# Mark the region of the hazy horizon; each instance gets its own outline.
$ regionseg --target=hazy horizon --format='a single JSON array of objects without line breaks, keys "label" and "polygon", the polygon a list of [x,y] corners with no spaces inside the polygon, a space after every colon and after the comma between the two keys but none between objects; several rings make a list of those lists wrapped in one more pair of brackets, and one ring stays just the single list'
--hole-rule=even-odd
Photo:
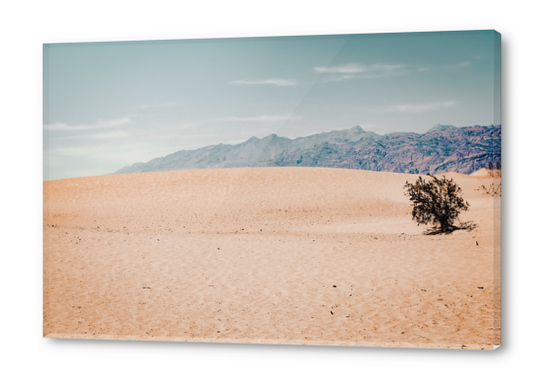
[{"label": "hazy horizon", "polygon": [[253,136],[261,138],[274,134],[290,139],[333,130],[349,129],[357,125],[381,135],[396,132],[425,133],[436,124],[462,126],[500,124],[500,52],[499,35],[492,31],[313,36],[63,44],[44,44],[44,180],[106,174],[137,162],[143,162],[182,150],[193,150],[209,145],[242,143]]}]

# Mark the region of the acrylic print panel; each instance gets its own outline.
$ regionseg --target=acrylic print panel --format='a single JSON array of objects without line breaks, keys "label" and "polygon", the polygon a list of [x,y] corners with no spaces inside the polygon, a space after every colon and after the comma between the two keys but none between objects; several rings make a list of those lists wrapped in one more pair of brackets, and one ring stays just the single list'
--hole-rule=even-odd
[{"label": "acrylic print panel", "polygon": [[72,338],[479,349],[491,349],[500,344],[500,139],[500,35],[494,31],[450,32],[58,44],[44,45],[44,253],[43,335],[52,338]]}]

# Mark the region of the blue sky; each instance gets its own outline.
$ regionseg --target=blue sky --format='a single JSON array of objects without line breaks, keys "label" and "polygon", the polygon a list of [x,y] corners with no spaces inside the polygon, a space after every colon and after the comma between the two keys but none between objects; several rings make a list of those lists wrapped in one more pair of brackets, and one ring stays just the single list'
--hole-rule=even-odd
[{"label": "blue sky", "polygon": [[346,35],[292,37],[59,44],[44,45],[44,180],[107,174],[134,163],[143,162],[184,149],[194,149],[217,143],[236,144],[254,136],[261,138],[273,133],[287,137],[295,137],[356,126],[382,134],[400,131],[423,133],[438,123],[458,126],[500,124],[500,36],[492,31]]}]

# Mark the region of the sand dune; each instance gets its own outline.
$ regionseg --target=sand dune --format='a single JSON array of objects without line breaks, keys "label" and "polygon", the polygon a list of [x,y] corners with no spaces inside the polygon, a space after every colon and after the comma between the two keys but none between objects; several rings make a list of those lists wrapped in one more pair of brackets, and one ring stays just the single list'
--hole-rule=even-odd
[{"label": "sand dune", "polygon": [[475,188],[495,180],[465,175],[454,175],[471,207],[460,219],[479,224],[472,232],[458,231],[450,235],[426,236],[421,233],[427,228],[412,221],[403,185],[418,176],[381,172],[317,168],[245,168],[189,170],[89,177],[44,182],[44,337],[267,343],[491,349],[500,343],[500,199],[481,195]]},{"label": "sand dune", "polygon": [[484,168],[476,171],[470,174],[472,176],[484,178],[500,178],[501,170],[499,169],[491,170]]},{"label": "sand dune", "polygon": [[486,168],[484,168],[477,170],[470,174],[471,176],[484,177],[490,177],[490,170]]}]

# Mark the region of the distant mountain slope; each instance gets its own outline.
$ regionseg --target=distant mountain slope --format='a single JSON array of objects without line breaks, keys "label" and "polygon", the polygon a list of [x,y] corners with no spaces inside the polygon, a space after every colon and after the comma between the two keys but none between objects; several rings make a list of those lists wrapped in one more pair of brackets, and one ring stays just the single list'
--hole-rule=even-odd
[{"label": "distant mountain slope", "polygon": [[446,130],[450,130],[457,129],[457,127],[450,125],[445,125],[437,124],[426,133],[428,133],[437,132]]},{"label": "distant mountain slope", "polygon": [[424,134],[410,133],[392,133],[384,135],[364,131],[360,126],[345,130],[331,131],[294,139],[285,138],[273,134],[261,139],[254,137],[238,145],[213,145],[194,150],[184,150],[143,163],[136,163],[119,170],[114,174],[204,168],[259,167],[275,166],[328,167],[384,171],[416,174],[454,172],[469,174],[481,168],[487,167],[487,163],[501,160],[501,125],[474,126],[459,128],[449,125],[437,125]]}]

